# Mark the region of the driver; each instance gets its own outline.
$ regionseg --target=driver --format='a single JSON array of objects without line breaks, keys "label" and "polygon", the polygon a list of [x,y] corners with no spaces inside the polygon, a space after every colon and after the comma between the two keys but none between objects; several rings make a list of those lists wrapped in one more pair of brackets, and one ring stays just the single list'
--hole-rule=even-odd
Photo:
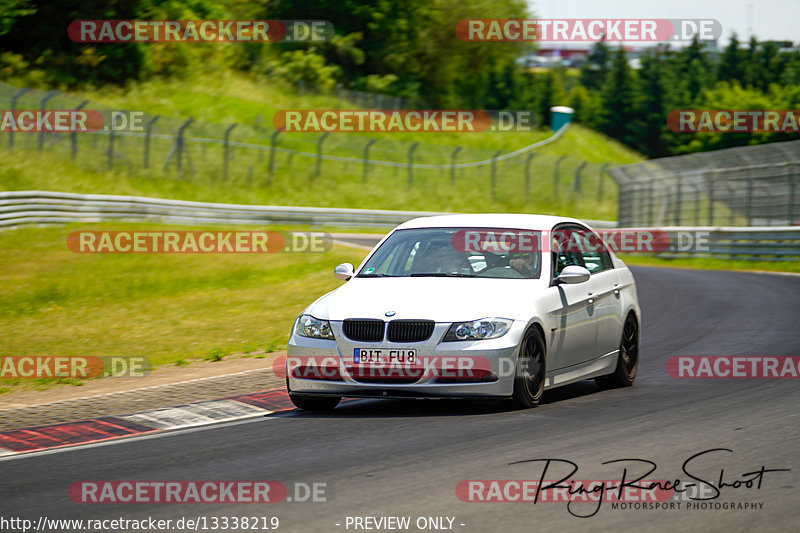
[{"label": "driver", "polygon": [[533,253],[527,253],[523,254],[519,254],[519,256],[514,258],[509,261],[509,265],[515,270],[525,277],[530,277],[532,272],[533,264]]}]

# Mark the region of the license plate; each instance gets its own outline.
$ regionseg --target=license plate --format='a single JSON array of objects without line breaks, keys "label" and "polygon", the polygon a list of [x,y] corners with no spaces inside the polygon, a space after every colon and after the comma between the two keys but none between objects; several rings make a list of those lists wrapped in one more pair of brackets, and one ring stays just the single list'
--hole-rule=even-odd
[{"label": "license plate", "polygon": [[379,365],[394,364],[398,363],[403,364],[414,364],[417,360],[416,350],[411,349],[407,350],[399,349],[368,349],[354,348],[353,361],[356,364],[375,364]]}]

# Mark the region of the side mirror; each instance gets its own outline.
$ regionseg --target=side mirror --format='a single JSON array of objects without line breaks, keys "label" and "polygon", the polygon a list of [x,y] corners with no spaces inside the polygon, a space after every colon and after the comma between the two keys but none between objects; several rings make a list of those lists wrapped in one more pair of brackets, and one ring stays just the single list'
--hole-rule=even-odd
[{"label": "side mirror", "polygon": [[335,267],[334,272],[334,276],[338,279],[343,281],[347,281],[353,277],[354,273],[354,266],[349,263],[344,263]]},{"label": "side mirror", "polygon": [[591,274],[586,268],[576,265],[571,265],[565,267],[555,279],[556,283],[576,284],[585,282],[589,280]]}]

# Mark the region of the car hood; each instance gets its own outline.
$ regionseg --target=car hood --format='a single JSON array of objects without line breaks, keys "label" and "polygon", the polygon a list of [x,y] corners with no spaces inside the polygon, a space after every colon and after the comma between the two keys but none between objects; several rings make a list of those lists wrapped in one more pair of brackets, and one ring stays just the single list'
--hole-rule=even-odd
[{"label": "car hood", "polygon": [[388,312],[394,312],[390,319],[426,319],[441,322],[465,321],[488,317],[497,317],[527,320],[533,308],[530,297],[547,286],[542,280],[469,278],[406,277],[402,278],[354,278],[341,287],[323,296],[307,308],[305,312],[321,319],[342,320],[349,318],[372,318],[386,320]]}]

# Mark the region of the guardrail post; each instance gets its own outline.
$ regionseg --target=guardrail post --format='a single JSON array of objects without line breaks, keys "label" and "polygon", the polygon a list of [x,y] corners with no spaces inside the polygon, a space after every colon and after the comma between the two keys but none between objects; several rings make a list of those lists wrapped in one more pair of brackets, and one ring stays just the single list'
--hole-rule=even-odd
[{"label": "guardrail post", "polygon": [[370,147],[379,139],[373,138],[366,143],[364,148],[364,152],[363,159],[364,161],[363,176],[362,180],[364,184],[367,182],[369,163],[369,153]]},{"label": "guardrail post", "polygon": [[410,148],[408,152],[408,186],[411,187],[413,180],[413,154],[420,142],[414,142]]},{"label": "guardrail post", "polygon": [[159,119],[160,115],[157,115],[150,120],[149,120],[146,126],[145,137],[145,143],[143,165],[145,169],[149,168],[150,142],[152,133],[152,129],[155,122]]},{"label": "guardrail post", "polygon": [[525,166],[525,200],[527,201],[529,197],[530,191],[530,167],[533,157],[536,155],[535,152],[530,152],[526,159]]},{"label": "guardrail post", "polygon": [[561,162],[567,157],[562,155],[554,164],[554,199],[557,201],[559,197],[558,191],[560,178],[559,174]]},{"label": "guardrail post", "polygon": [[451,159],[450,178],[451,185],[454,185],[455,181],[455,163],[458,153],[462,150],[461,146],[455,148],[451,155]]},{"label": "guardrail post", "polygon": [[651,180],[648,185],[648,226],[653,226],[654,222],[654,206],[655,202],[654,193],[654,182]]},{"label": "guardrail post", "polygon": [[[77,130],[73,129],[70,136],[71,138],[71,156],[74,160],[77,156],[78,147],[77,146]],[[84,100],[81,104],[80,103],[74,111],[79,111],[85,107],[88,104],[89,100]]]},{"label": "guardrail post", "polygon": [[282,130],[277,128],[271,136],[270,145],[270,151],[268,173],[268,185],[272,184],[274,169],[275,154],[276,150],[277,138]]},{"label": "guardrail post", "polygon": [[319,177],[321,172],[322,147],[322,142],[326,139],[330,132],[325,132],[320,138],[317,144],[317,157],[316,164],[315,177]]},{"label": "guardrail post", "polygon": [[[12,97],[10,101],[10,111],[13,113],[16,109],[16,104],[18,99],[26,92],[30,90],[27,88],[23,88],[15,94]],[[13,148],[14,142],[14,134],[13,129],[8,132],[9,144],[9,149]]]},{"label": "guardrail post", "polygon": [[681,216],[682,198],[681,179],[682,177],[679,173],[676,177],[676,188],[675,211],[675,225],[680,227],[681,223]]},{"label": "guardrail post", "polygon": [[494,155],[491,162],[491,197],[493,202],[495,199],[496,173],[496,164],[497,158],[502,154],[502,150],[498,150]]},{"label": "guardrail post", "polygon": [[224,144],[223,175],[223,179],[227,181],[229,174],[229,147],[230,135],[232,131],[237,125],[237,123],[234,123],[226,129],[224,136]]},{"label": "guardrail post", "polygon": [[604,193],[604,180],[605,174],[607,170],[611,163],[606,161],[600,168],[599,173],[598,196],[598,200],[602,200]]},{"label": "guardrail post", "polygon": [[[45,97],[41,101],[40,110],[44,111],[50,99],[59,92],[54,90],[47,93]],[[39,131],[38,146],[39,151],[43,150],[44,142],[44,129]]]}]

